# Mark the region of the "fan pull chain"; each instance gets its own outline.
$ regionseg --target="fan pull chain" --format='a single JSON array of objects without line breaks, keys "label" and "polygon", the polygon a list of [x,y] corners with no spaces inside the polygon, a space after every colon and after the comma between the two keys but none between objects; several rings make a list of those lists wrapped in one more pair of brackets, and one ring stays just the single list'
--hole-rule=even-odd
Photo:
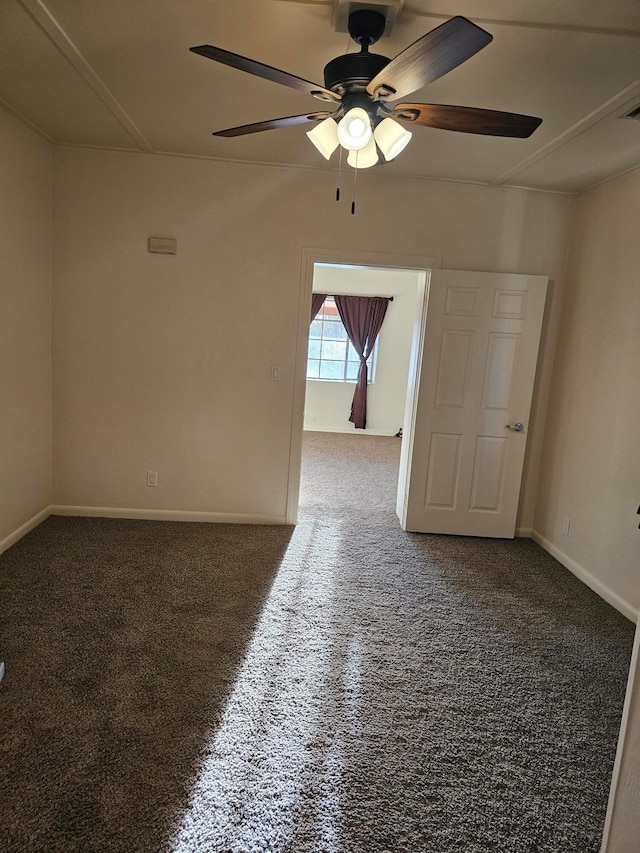
[{"label": "fan pull chain", "polygon": [[354,176],[352,196],[351,210],[351,214],[355,216],[356,200],[356,183],[358,168],[357,164],[359,152],[356,151],[354,170]]},{"label": "fan pull chain", "polygon": [[[339,158],[339,171],[338,186],[336,190],[336,201],[339,202],[340,201],[342,170],[343,149],[340,145]],[[345,49],[345,54],[348,54],[351,47],[351,35],[348,35],[347,42]]]}]

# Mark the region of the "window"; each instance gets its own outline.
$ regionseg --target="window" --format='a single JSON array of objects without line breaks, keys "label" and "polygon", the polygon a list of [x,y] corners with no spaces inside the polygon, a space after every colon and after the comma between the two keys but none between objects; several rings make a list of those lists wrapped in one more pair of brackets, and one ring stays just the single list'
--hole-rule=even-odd
[{"label": "window", "polygon": [[[315,379],[344,382],[356,382],[360,361],[358,354],[349,340],[332,296],[327,296],[321,310],[311,324],[310,329],[307,369],[307,379]],[[368,360],[369,374],[368,384],[375,382],[375,376],[378,341],[376,340],[372,354]]]}]

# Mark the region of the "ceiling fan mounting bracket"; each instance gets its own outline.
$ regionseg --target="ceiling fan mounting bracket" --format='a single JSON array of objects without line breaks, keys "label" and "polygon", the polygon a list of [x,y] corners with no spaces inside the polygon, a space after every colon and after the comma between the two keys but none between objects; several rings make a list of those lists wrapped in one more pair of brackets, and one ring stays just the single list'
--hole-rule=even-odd
[{"label": "ceiling fan mounting bracket", "polygon": [[349,14],[348,29],[351,38],[365,50],[370,46],[376,43],[381,38],[385,31],[386,23],[385,16],[380,12],[369,9],[359,9]]},{"label": "ceiling fan mounting bracket", "polygon": [[404,121],[415,121],[419,118],[420,114],[419,110],[413,109],[405,109],[401,111],[390,111],[395,117]]},{"label": "ceiling fan mounting bracket", "polygon": [[338,100],[338,98],[331,97],[328,93],[320,90],[311,90],[310,93],[313,97],[319,100],[326,102],[336,103]]},{"label": "ceiling fan mounting bracket", "polygon": [[383,85],[377,88],[372,96],[374,101],[378,101],[382,99],[390,99],[396,92],[396,90],[389,86]]},{"label": "ceiling fan mounting bracket", "polygon": [[395,22],[402,9],[404,0],[333,0],[333,26],[336,32],[349,32],[349,19],[352,13],[361,9],[374,10],[385,18],[385,25],[383,31],[385,37],[390,36]]}]

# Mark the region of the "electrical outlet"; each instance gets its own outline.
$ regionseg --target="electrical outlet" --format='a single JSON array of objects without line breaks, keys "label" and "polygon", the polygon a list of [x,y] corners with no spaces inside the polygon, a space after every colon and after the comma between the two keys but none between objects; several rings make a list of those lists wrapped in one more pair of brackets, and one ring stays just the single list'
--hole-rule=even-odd
[{"label": "electrical outlet", "polygon": [[156,471],[147,471],[147,486],[152,487],[157,487],[157,479],[158,475]]},{"label": "electrical outlet", "polygon": [[564,535],[569,535],[570,531],[571,522],[569,518],[565,517],[563,521],[562,527],[562,531]]}]

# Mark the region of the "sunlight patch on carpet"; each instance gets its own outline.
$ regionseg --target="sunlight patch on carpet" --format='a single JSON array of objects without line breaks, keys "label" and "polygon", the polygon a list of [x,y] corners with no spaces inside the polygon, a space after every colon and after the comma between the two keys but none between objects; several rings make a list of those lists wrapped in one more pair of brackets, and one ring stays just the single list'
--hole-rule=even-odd
[{"label": "sunlight patch on carpet", "polygon": [[[339,543],[335,528],[316,524],[298,525],[274,582],[219,727],[203,761],[187,810],[168,848],[174,853],[199,849],[251,850],[282,849],[294,830],[301,810],[331,850],[339,847],[335,829],[340,817],[340,769],[344,760],[341,739],[326,726],[328,693],[333,691],[335,650],[332,646],[332,631],[306,631],[310,610],[329,627],[335,617],[330,576],[336,565]],[[342,696],[356,727],[358,714],[359,648],[354,640],[342,677]],[[322,751],[324,773],[318,776],[318,750]],[[323,574],[322,583],[314,583],[314,571]],[[317,807],[316,821],[310,821],[309,811]]]}]

